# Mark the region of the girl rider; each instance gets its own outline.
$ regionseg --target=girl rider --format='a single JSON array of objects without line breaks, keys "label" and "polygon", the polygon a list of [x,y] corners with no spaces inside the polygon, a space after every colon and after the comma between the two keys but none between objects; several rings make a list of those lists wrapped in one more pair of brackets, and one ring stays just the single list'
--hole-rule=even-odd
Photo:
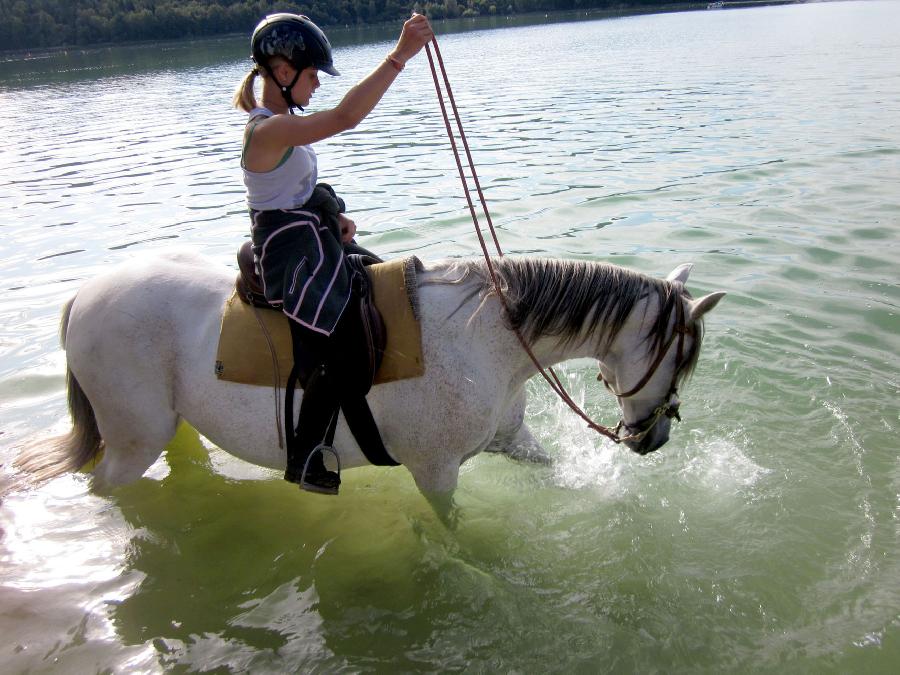
[{"label": "girl rider", "polygon": [[[405,22],[396,46],[374,70],[351,89],[334,109],[294,116],[293,109],[306,107],[319,85],[319,71],[336,76],[330,44],[322,31],[305,16],[284,13],[267,16],[255,29],[250,43],[255,64],[235,93],[234,104],[249,114],[241,161],[250,211],[253,252],[268,303],[282,309],[289,319],[295,358],[304,392],[296,434],[289,434],[285,479],[311,491],[337,495],[340,479],[337,473],[326,470],[319,447],[329,445],[344,383],[357,339],[358,312],[345,309],[351,301],[350,279],[344,264],[344,246],[351,245],[357,226],[344,213],[343,203],[326,184],[317,185],[317,160],[311,144],[357,126],[374,108],[407,63],[434,36],[426,16],[415,14]],[[262,77],[262,99],[258,103],[253,89],[257,76]]]}]

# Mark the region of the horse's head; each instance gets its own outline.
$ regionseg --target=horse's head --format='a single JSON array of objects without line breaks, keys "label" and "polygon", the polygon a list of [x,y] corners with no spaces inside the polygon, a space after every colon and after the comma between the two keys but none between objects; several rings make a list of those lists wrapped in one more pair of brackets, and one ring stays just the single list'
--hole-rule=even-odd
[{"label": "horse's head", "polygon": [[[678,386],[693,369],[697,361],[703,334],[703,318],[726,294],[719,292],[694,300],[684,288],[692,265],[680,265],[663,281],[611,264],[534,258],[502,258],[496,259],[490,271],[483,263],[469,263],[461,280],[473,274],[479,279],[482,305],[488,295],[497,294],[496,285],[503,289],[503,317],[507,327],[517,333],[530,358],[558,394],[599,433],[625,444],[640,455],[652,452],[667,442],[672,419],[679,419]],[[617,397],[623,417],[614,430],[593,422],[569,397],[553,371],[546,373],[531,348],[543,338],[544,360],[556,362],[577,356],[593,355],[600,361],[600,378]]]},{"label": "horse's head", "polygon": [[[615,429],[620,441],[637,453],[643,455],[658,449],[668,441],[672,419],[680,420],[678,386],[696,364],[703,332],[702,317],[716,305],[726,293],[716,292],[695,300],[683,289],[693,265],[685,264],[675,269],[667,278],[675,291],[665,300],[660,296],[655,318],[651,307],[634,319],[640,328],[625,336],[612,356],[600,362],[600,378],[616,396],[623,416]],[[650,330],[644,330],[649,322]]]}]

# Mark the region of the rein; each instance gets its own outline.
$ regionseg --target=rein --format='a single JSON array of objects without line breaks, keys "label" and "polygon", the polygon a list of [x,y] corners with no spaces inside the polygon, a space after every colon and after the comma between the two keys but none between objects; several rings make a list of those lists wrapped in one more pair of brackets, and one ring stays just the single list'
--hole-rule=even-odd
[{"label": "rein", "polygon": [[[677,323],[671,336],[655,361],[636,387],[622,395],[613,393],[620,398],[631,397],[644,387],[656,371],[676,336],[679,335],[677,364],[669,392],[663,402],[645,419],[634,425],[628,425],[622,418],[613,430],[594,421],[570,396],[552,367],[543,367],[518,329],[514,331],[524,350],[551,388],[569,408],[585,421],[590,428],[618,444],[629,440],[638,441],[646,435],[663,415],[680,419],[678,415],[678,403],[670,404],[671,396],[676,393],[676,378],[682,355],[684,334],[688,332],[684,323],[683,308],[679,302]],[[503,254],[478,178],[473,160],[455,101],[436,37],[432,37],[431,45],[425,44],[437,97],[456,162],[463,190],[494,289],[507,315],[511,314],[507,301],[496,274],[471,196],[470,191],[449,119],[435,64],[436,58],[476,189],[498,256],[502,258]],[[621,437],[618,432],[623,429],[637,429],[636,433]],[[434,47],[434,58],[430,46]]]}]

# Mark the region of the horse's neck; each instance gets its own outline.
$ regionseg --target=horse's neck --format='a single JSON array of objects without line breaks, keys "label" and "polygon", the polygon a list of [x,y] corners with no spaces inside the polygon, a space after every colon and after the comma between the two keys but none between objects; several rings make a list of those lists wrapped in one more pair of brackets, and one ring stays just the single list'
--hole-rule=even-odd
[{"label": "horse's neck", "polygon": [[[502,305],[497,296],[490,296],[483,302],[470,284],[439,284],[427,284],[427,302],[432,319],[424,329],[433,339],[450,347],[450,343],[463,344],[470,357],[482,359],[495,377],[507,381],[515,389],[538,372],[538,368],[513,332],[504,324]],[[584,333],[571,340],[561,340],[555,336],[541,336],[531,344],[531,349],[541,366],[545,368],[576,358],[613,359],[615,353],[632,348],[638,343],[643,307],[637,307],[614,341],[608,347],[602,338],[605,328],[601,326],[594,334]]]}]

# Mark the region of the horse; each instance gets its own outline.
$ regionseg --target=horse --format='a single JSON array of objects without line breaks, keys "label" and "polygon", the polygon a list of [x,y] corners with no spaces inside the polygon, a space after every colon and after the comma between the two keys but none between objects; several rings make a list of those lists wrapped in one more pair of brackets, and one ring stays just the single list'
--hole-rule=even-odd
[{"label": "horse", "polygon": [[[424,376],[374,386],[367,398],[389,454],[412,474],[418,488],[440,515],[449,512],[461,464],[485,449],[519,458],[548,459],[525,421],[526,381],[539,371],[522,346],[526,343],[543,367],[586,356],[598,361],[602,380],[618,398],[623,444],[642,455],[665,445],[679,404],[677,388],[697,364],[703,335],[703,318],[725,294],[719,291],[694,300],[685,287],[692,264],[681,265],[662,280],[606,263],[539,258],[501,257],[494,262],[496,286],[484,260],[458,259],[426,263],[418,278]],[[142,256],[85,282],[63,308],[60,335],[67,362],[67,388],[72,427],[69,433],[23,450],[15,463],[38,482],[93,464],[91,489],[103,491],[138,479],[156,461],[183,419],[219,448],[250,463],[279,470],[285,469],[271,389],[219,380],[213,369],[223,308],[234,287],[234,270],[191,251]],[[344,470],[368,464],[342,417],[333,442]]]}]

